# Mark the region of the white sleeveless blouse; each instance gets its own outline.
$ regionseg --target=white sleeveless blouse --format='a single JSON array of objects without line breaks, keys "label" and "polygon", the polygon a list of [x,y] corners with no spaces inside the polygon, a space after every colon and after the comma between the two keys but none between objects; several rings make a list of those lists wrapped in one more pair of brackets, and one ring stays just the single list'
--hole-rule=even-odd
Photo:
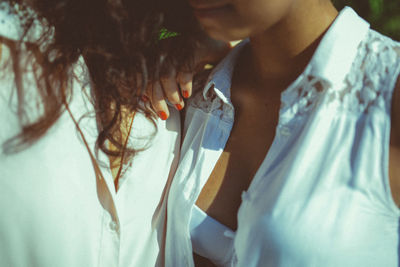
[{"label": "white sleeveless blouse", "polygon": [[[226,266],[260,267],[273,266],[378,266],[393,267],[399,265],[399,227],[400,211],[393,201],[390,190],[388,174],[388,159],[391,121],[391,104],[393,89],[400,71],[400,44],[369,29],[369,25],[349,8],[345,8],[326,33],[306,69],[291,86],[282,93],[278,127],[272,146],[247,191],[242,194],[243,201],[238,213],[238,228],[233,238],[235,254]],[[236,48],[216,68],[203,92],[192,99],[188,107],[184,131],[184,139],[179,166],[170,191],[168,206],[168,223],[166,261],[167,266],[193,266],[189,226],[191,211],[196,200],[224,148],[234,121],[234,108],[230,100],[230,84],[235,61],[246,41]]]}]

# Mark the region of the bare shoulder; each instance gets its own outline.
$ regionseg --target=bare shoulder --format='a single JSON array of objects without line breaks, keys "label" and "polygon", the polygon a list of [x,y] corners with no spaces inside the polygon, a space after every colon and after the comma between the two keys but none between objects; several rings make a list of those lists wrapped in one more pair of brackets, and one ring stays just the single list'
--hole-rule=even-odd
[{"label": "bare shoulder", "polygon": [[391,126],[392,124],[391,139],[391,144],[400,148],[400,75],[394,89],[392,100],[392,116],[391,114],[392,121]]},{"label": "bare shoulder", "polygon": [[400,76],[395,87],[393,94],[392,102],[391,129],[390,145],[389,158],[389,174],[391,190],[393,198],[396,204],[400,207],[400,165],[397,163],[400,162]]}]

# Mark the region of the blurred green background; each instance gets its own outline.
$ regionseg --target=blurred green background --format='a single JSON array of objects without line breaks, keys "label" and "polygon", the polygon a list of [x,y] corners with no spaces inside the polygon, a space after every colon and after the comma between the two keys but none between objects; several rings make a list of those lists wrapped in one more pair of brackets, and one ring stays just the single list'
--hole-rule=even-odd
[{"label": "blurred green background", "polygon": [[349,6],[353,8],[359,15],[365,19],[370,23],[372,28],[400,42],[400,0],[333,0],[333,2],[339,11],[345,6]]}]

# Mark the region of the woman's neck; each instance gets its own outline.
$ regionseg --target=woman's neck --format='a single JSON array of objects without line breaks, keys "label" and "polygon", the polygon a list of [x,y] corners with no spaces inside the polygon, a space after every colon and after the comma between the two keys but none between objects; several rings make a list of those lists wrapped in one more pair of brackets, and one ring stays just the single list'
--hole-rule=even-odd
[{"label": "woman's neck", "polygon": [[272,27],[258,35],[250,37],[249,67],[254,70],[255,79],[262,83],[277,82],[281,81],[285,83],[289,82],[295,78],[302,72],[312,56],[323,35],[337,15],[337,11],[330,1],[302,0],[304,1],[294,1],[299,4],[294,4],[284,18]]}]

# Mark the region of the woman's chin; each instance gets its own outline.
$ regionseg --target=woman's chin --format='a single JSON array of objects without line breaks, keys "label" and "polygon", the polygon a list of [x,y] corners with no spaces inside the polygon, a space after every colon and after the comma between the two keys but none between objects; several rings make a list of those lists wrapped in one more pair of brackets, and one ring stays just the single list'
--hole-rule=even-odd
[{"label": "woman's chin", "polygon": [[220,41],[226,42],[226,43],[235,41],[245,39],[249,37],[244,34],[240,34],[236,31],[221,31],[217,29],[209,27],[203,27],[203,31],[210,37],[213,39]]}]

